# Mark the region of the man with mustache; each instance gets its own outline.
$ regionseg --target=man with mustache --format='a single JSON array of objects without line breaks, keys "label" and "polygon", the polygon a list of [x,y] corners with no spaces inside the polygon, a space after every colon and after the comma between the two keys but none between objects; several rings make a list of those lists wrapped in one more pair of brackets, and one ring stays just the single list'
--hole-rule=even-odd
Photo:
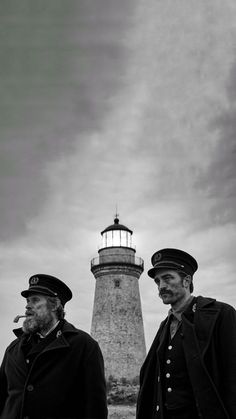
[{"label": "man with mustache", "polygon": [[155,253],[152,257],[153,268],[148,271],[148,275],[153,278],[158,288],[159,295],[164,304],[171,304],[168,316],[161,324],[140,372],[140,388],[137,405],[137,419],[236,419],[236,310],[231,306],[212,298],[198,297],[193,297],[193,275],[198,268],[197,261],[189,254],[179,249],[167,248]]},{"label": "man with mustache", "polygon": [[26,298],[26,316],[22,328],[13,330],[17,338],[7,347],[0,371],[0,419],[107,419],[106,391],[103,358],[98,344],[89,334],[76,328],[65,320],[64,306],[72,297],[72,292],[66,284],[54,276],[43,274],[36,274],[29,279],[29,288],[21,292],[22,296]]}]

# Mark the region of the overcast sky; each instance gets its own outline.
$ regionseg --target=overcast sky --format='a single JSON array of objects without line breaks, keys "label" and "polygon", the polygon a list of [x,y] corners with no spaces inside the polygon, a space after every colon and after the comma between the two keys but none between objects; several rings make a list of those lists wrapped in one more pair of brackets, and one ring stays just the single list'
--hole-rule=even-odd
[{"label": "overcast sky", "polygon": [[236,168],[235,161],[236,141],[236,0],[99,0],[43,0],[39,2],[11,0],[0,0],[0,229],[1,336],[0,357],[12,338],[13,320],[16,314],[24,313],[25,302],[19,292],[27,287],[29,275],[40,273],[55,274],[72,288],[74,298],[67,306],[67,319],[84,330],[90,331],[95,283],[90,267],[90,260],[97,255],[102,230],[112,224],[117,204],[120,222],[134,231],[133,239],[138,255],[144,259],[145,269],[140,279],[140,287],[147,349],[149,347],[161,320],[169,310],[157,296],[157,289],[147,274],[152,254],[163,247],[178,247],[191,253],[198,260],[199,270],[195,276],[195,295],[212,296],[235,306],[236,285],[234,270],[236,239]]}]

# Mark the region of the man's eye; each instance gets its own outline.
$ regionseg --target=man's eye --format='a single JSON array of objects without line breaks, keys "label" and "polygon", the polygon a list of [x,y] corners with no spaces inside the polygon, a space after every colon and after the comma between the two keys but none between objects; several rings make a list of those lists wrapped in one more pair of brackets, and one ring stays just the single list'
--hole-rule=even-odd
[{"label": "man's eye", "polygon": [[33,298],[32,301],[34,303],[38,302],[39,300],[39,298]]}]

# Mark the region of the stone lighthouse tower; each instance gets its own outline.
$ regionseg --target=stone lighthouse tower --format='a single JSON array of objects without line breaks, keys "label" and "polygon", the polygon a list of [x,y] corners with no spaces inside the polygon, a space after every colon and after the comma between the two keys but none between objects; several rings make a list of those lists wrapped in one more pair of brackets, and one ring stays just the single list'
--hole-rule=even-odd
[{"label": "stone lighthouse tower", "polygon": [[132,246],[132,231],[125,226],[119,223],[119,219],[116,216],[114,223],[101,232],[102,238],[102,246],[98,252],[99,256],[91,260],[91,270],[96,280],[94,303],[92,320],[91,335],[98,341],[104,355],[106,378],[109,379],[111,377],[117,380],[125,379],[125,381],[131,381],[137,378],[146,354],[144,332],[138,279],[143,271],[143,260],[135,255],[136,251]]}]

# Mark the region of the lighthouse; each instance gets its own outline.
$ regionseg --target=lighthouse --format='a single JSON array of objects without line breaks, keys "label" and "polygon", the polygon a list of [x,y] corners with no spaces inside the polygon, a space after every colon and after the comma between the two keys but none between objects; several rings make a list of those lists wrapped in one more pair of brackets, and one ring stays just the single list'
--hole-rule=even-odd
[{"label": "lighthouse", "polygon": [[106,378],[110,378],[127,382],[137,379],[146,353],[142,313],[139,289],[139,280],[144,268],[144,264],[142,258],[136,256],[136,251],[132,244],[132,236],[133,232],[125,226],[119,223],[118,217],[116,216],[113,224],[104,229],[101,233],[102,239],[102,245],[98,252],[98,257],[91,260],[91,269],[96,281],[91,331],[91,335],[97,340],[101,348],[104,357]]}]

